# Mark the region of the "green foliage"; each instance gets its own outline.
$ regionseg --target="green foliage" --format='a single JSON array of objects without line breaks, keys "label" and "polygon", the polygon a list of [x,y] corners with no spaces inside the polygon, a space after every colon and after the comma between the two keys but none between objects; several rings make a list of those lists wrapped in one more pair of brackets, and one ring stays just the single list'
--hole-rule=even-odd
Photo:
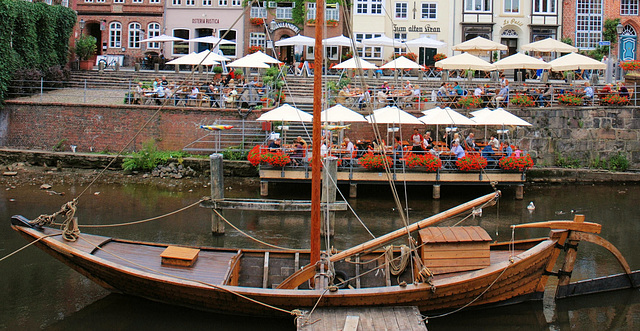
[{"label": "green foliage", "polygon": [[56,143],[57,144],[53,146],[53,151],[62,151],[67,141],[67,139],[62,139]]},{"label": "green foliage", "polygon": [[83,34],[76,40],[75,47],[75,52],[78,57],[82,60],[88,60],[91,56],[95,54],[97,47],[96,45],[97,41],[95,37],[88,35]]},{"label": "green foliage", "polygon": [[131,158],[127,158],[122,165],[123,169],[128,170],[138,170],[149,171],[161,164],[166,164],[169,159],[176,158],[181,165],[184,157],[189,156],[189,154],[181,151],[158,151],[154,140],[149,140],[143,144],[142,150],[133,154]]},{"label": "green foliage", "polygon": [[563,37],[561,40],[562,42],[573,46],[573,42],[571,38],[569,37]]},{"label": "green foliage", "polygon": [[216,74],[221,74],[223,72],[223,68],[220,66],[216,66],[213,68],[213,72]]},{"label": "green foliage", "polygon": [[225,149],[222,153],[223,155],[223,159],[228,160],[244,160],[248,157],[247,156],[248,153],[243,151],[240,147],[241,146],[232,146],[234,147],[229,147]]},{"label": "green foliage", "polygon": [[244,73],[242,69],[235,69],[234,74],[236,76],[240,76],[244,75]]},{"label": "green foliage", "polygon": [[570,156],[564,157],[562,156],[558,153],[556,153],[556,166],[562,167],[565,168],[578,168],[582,165],[580,159],[574,158]]},{"label": "green foliage", "polygon": [[620,18],[617,18],[613,19],[606,19],[604,23],[603,38],[604,40],[609,41],[613,44],[617,43],[617,39],[618,37],[616,28],[617,26],[620,22]]},{"label": "green foliage", "polygon": [[608,165],[608,169],[612,171],[626,171],[629,167],[629,161],[625,155],[619,152],[618,154],[609,157],[607,164]]},{"label": "green foliage", "polygon": [[0,102],[6,98],[8,87],[15,74],[21,70],[28,70],[34,72],[46,73],[53,66],[63,67],[67,64],[69,50],[68,45],[69,38],[76,23],[76,14],[72,9],[56,5],[52,6],[41,3],[34,3],[25,1],[5,0],[0,0],[0,58]]}]

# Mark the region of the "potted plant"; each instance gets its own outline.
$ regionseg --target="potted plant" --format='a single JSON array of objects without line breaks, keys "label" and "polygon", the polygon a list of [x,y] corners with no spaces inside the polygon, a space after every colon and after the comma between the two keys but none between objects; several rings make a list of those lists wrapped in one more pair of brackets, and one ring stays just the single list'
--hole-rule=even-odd
[{"label": "potted plant", "polygon": [[244,73],[243,73],[242,69],[235,69],[234,74],[234,78],[236,81],[240,81],[241,80]]},{"label": "potted plant", "polygon": [[224,69],[220,66],[215,66],[214,68],[213,66],[214,78],[215,80],[219,80],[221,77],[223,70]]},{"label": "potted plant", "polygon": [[456,161],[456,165],[460,171],[466,172],[475,171],[483,169],[487,166],[488,161],[484,157],[477,155],[471,154],[457,160]]},{"label": "potted plant", "polygon": [[466,96],[459,98],[457,104],[461,107],[467,109],[476,108],[480,108],[480,105],[481,107],[483,101],[480,97],[472,96]]},{"label": "potted plant", "polygon": [[512,156],[504,157],[499,160],[499,167],[504,170],[522,172],[529,168],[533,167],[533,161],[530,155],[526,153],[526,155],[518,157]]},{"label": "potted plant", "polygon": [[248,53],[251,54],[255,53],[259,51],[263,51],[263,47],[261,46],[253,45],[255,46],[250,46],[248,49]]},{"label": "potted plant", "polygon": [[316,20],[314,19],[310,19],[306,21],[306,24],[309,26],[315,26],[316,22]]},{"label": "potted plant", "polygon": [[85,70],[91,70],[93,67],[93,62],[91,58],[95,53],[97,49],[96,43],[97,43],[96,38],[90,35],[86,35],[82,34],[76,41],[74,50],[80,61],[80,69]]},{"label": "potted plant", "polygon": [[337,20],[329,19],[326,22],[327,26],[334,27],[338,25],[338,21]]},{"label": "potted plant", "polygon": [[433,60],[436,62],[447,58],[448,57],[444,54],[442,53],[438,53],[434,55]]},{"label": "potted plant", "polygon": [[250,23],[254,24],[255,25],[263,25],[264,23],[264,19],[262,18],[256,17],[252,17],[254,18],[250,18]]},{"label": "potted plant", "polygon": [[515,96],[511,97],[510,102],[511,104],[522,107],[530,107],[535,105],[535,103],[532,97],[527,95],[521,94],[516,94]]}]

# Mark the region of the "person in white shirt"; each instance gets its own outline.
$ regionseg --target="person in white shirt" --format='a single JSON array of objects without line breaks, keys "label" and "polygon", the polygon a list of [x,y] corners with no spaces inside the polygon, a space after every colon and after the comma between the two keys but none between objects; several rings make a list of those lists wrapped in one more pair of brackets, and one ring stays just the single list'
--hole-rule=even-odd
[{"label": "person in white shirt", "polygon": [[482,84],[479,84],[474,91],[474,96],[478,97],[482,97],[480,96],[484,95],[484,90]]},{"label": "person in white shirt", "polygon": [[326,157],[328,154],[328,148],[326,140],[323,140],[323,142],[320,149],[320,153],[321,157]]}]

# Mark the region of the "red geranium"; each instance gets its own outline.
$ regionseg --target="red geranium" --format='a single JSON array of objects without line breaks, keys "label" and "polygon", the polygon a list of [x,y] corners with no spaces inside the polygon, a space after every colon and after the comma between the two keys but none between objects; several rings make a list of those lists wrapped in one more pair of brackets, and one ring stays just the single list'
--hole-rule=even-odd
[{"label": "red geranium", "polygon": [[464,157],[456,160],[456,165],[460,171],[471,171],[484,169],[487,165],[487,159],[483,157],[478,154],[469,154]]},{"label": "red geranium", "polygon": [[407,168],[417,168],[424,167],[427,172],[434,172],[441,168],[443,162],[438,158],[430,154],[423,154],[419,155],[410,153],[404,158]]},{"label": "red geranium", "polygon": [[362,166],[368,170],[383,170],[385,167],[385,161],[386,159],[386,164],[391,165],[392,161],[391,157],[387,156],[379,155],[375,155],[372,153],[367,153],[361,157],[358,161]]},{"label": "red geranium", "polygon": [[508,157],[504,157],[499,160],[499,165],[501,169],[508,170],[512,170],[523,171],[534,166],[533,161],[529,154],[523,156],[519,157],[512,156]]}]

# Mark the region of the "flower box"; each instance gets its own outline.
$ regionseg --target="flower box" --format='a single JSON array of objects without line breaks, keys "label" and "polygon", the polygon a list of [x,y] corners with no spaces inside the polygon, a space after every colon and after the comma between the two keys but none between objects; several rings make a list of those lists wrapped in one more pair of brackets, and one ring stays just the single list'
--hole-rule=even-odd
[{"label": "flower box", "polygon": [[480,170],[486,168],[488,162],[485,158],[479,155],[467,155],[464,157],[456,160],[456,165],[460,171],[468,172],[471,171],[475,171]]},{"label": "flower box", "polygon": [[499,160],[499,166],[502,170],[522,172],[529,168],[533,167],[533,161],[528,153],[527,155],[519,157],[512,156],[504,157]]},{"label": "flower box", "polygon": [[380,171],[385,169],[385,160],[387,165],[391,166],[393,161],[392,161],[391,157],[382,155],[375,155],[372,153],[367,153],[361,157],[358,161],[365,169],[373,171]]}]

